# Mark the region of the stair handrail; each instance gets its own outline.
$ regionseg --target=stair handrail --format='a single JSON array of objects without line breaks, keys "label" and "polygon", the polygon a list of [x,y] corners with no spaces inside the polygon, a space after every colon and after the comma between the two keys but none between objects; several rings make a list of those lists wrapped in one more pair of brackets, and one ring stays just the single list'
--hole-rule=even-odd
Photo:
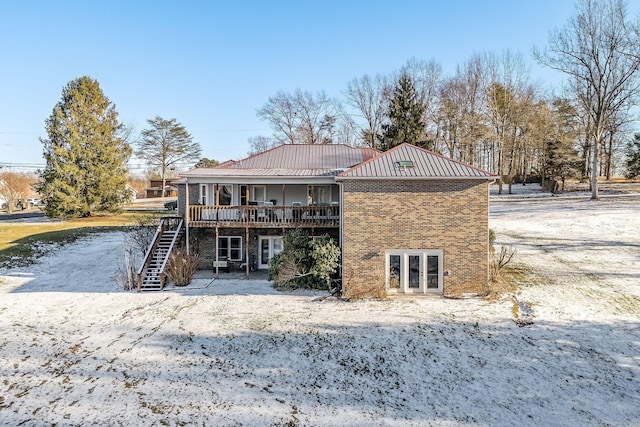
[{"label": "stair handrail", "polygon": [[166,275],[165,268],[171,253],[179,236],[181,233],[183,225],[183,219],[180,219],[174,235],[168,248],[162,264],[159,270],[160,276],[160,283],[161,289],[163,289]]},{"label": "stair handrail", "polygon": [[166,219],[162,218],[159,223],[151,243],[148,248],[145,254],[142,265],[140,267],[137,272],[137,290],[140,291],[142,283],[142,275],[143,273],[150,263],[152,255],[158,245],[161,236],[164,230],[165,224],[165,220]]}]

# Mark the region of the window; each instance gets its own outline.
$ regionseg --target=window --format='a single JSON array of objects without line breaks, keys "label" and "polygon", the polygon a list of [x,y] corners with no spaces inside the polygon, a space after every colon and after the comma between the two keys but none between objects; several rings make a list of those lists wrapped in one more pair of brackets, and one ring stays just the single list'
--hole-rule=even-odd
[{"label": "window", "polygon": [[243,206],[244,206],[248,205],[248,197],[247,193],[248,189],[246,185],[241,185],[240,188],[240,205]]},{"label": "window", "polygon": [[235,261],[242,261],[242,237],[218,237],[218,255],[219,259],[224,257],[228,260]]},{"label": "window", "polygon": [[204,184],[200,186],[200,201],[199,201],[201,205],[206,205],[207,203],[207,185]]},{"label": "window", "polygon": [[257,185],[253,187],[253,200],[258,202],[262,202],[266,201],[266,187],[262,185],[259,186]]},{"label": "window", "polygon": [[232,196],[233,194],[232,185],[226,184],[220,184],[218,187],[218,202],[220,206],[230,206],[232,203]]},{"label": "window", "polygon": [[421,293],[442,292],[443,282],[443,250],[396,249],[386,250],[386,279],[387,289],[392,293],[396,292],[403,293]]},{"label": "window", "polygon": [[331,189],[331,185],[319,185],[315,186],[311,184],[308,188],[308,205],[329,205],[331,202],[331,195],[332,197]]},{"label": "window", "polygon": [[398,290],[400,287],[400,279],[401,255],[389,255],[389,279],[388,277],[389,288],[393,290]]}]

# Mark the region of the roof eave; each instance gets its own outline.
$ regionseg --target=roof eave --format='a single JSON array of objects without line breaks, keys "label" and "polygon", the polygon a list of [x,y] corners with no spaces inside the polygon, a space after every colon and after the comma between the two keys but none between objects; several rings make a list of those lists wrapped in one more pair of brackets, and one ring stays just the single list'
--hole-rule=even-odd
[{"label": "roof eave", "polygon": [[350,180],[422,180],[426,181],[435,180],[485,180],[490,181],[495,180],[499,178],[499,176],[474,176],[438,177],[429,177],[413,176],[391,177],[386,176],[372,177],[343,176],[342,176],[337,176],[335,181]]}]

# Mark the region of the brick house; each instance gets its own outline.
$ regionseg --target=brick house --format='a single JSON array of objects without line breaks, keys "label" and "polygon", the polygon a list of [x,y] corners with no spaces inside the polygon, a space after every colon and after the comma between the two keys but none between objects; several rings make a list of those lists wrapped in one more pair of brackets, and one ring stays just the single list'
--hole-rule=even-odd
[{"label": "brick house", "polygon": [[249,274],[250,270],[267,268],[269,259],[282,250],[282,236],[290,228],[305,228],[312,236],[328,233],[338,242],[342,250],[342,273],[343,294],[347,297],[384,296],[388,294],[454,294],[486,291],[488,278],[488,184],[497,177],[487,172],[405,143],[384,153],[368,148],[358,148],[337,144],[333,145],[283,145],[239,161],[229,162],[214,168],[197,168],[181,174],[182,180],[174,183],[178,188],[178,212],[182,219],[189,242],[195,237],[202,262],[201,266],[220,274],[220,270],[239,269]]},{"label": "brick house", "polygon": [[411,145],[403,144],[338,175],[336,179],[342,190],[342,214],[343,290],[346,297],[368,295],[381,296],[394,293],[440,293],[451,295],[486,291],[488,282],[488,207],[488,184],[496,177],[487,172]]}]

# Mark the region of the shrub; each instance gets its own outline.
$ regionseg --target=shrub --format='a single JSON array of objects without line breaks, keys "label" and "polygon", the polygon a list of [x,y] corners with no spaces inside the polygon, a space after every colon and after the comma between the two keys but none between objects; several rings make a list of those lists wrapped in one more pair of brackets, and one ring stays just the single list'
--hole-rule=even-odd
[{"label": "shrub", "polygon": [[185,286],[191,283],[193,277],[199,266],[199,256],[193,253],[187,254],[185,247],[178,247],[170,254],[165,271],[168,278],[177,286]]},{"label": "shrub", "polygon": [[160,219],[157,215],[151,214],[146,214],[135,217],[135,224],[129,228],[129,234],[127,238],[128,244],[132,246],[143,256],[145,255],[147,250],[153,241]]},{"label": "shrub", "polygon": [[511,262],[514,258],[516,254],[516,250],[512,247],[501,246],[500,253],[498,254],[494,254],[490,263],[490,282],[495,282],[498,280],[501,270]]},{"label": "shrub", "polygon": [[290,231],[283,236],[283,252],[269,261],[269,279],[274,282],[274,287],[281,290],[289,290],[298,288],[329,289],[332,279],[335,275],[339,264],[340,250],[333,240],[327,234],[315,240],[311,239],[308,233],[300,228]]},{"label": "shrub", "polygon": [[124,240],[122,251],[122,257],[115,274],[114,279],[119,286],[124,290],[133,290],[137,288],[137,271],[142,263],[147,250],[151,244],[155,235],[160,218],[156,215],[148,214],[135,217],[135,225],[126,228],[127,234]]},{"label": "shrub", "polygon": [[137,250],[130,242],[125,240],[123,247],[123,257],[120,263],[114,276],[114,280],[123,290],[128,291],[133,290],[137,288],[137,270],[142,259]]}]

